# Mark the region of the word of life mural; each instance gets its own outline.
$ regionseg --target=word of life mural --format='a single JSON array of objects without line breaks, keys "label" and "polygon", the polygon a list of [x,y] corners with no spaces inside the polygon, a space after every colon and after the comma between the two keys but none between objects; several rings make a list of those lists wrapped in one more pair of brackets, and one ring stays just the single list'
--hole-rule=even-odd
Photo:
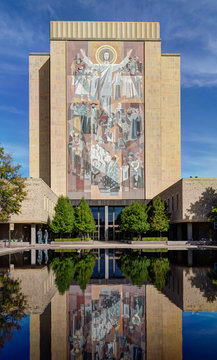
[{"label": "word of life mural", "polygon": [[143,83],[143,42],[72,42],[67,42],[67,72],[68,140],[68,195],[72,198],[79,198],[84,195],[88,199],[113,198],[119,199],[144,198],[144,128]]}]

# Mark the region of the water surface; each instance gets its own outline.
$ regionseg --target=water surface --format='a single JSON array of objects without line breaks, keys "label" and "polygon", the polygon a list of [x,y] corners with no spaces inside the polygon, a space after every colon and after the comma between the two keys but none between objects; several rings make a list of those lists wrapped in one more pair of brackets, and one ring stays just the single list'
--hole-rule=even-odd
[{"label": "water surface", "polygon": [[38,251],[32,250],[27,252],[0,257],[0,311],[0,359],[58,359],[172,359],[215,359],[217,352],[217,251],[184,251],[105,250],[83,251]]}]

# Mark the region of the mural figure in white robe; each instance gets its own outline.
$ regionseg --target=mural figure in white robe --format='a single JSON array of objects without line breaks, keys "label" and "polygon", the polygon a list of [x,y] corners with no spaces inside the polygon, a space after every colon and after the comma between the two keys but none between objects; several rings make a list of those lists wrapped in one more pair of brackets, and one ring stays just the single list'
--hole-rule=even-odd
[{"label": "mural figure in white robe", "polygon": [[80,49],[81,55],[83,56],[83,60],[86,65],[90,68],[95,70],[101,73],[100,82],[100,107],[106,111],[109,116],[111,114],[112,106],[112,82],[113,73],[120,70],[121,69],[129,62],[129,58],[132,52],[132,49],[128,51],[127,56],[122,60],[120,64],[111,64],[110,61],[110,55],[109,51],[104,50],[106,51],[103,53],[103,58],[104,60],[102,64],[94,64],[86,55],[83,49]]}]

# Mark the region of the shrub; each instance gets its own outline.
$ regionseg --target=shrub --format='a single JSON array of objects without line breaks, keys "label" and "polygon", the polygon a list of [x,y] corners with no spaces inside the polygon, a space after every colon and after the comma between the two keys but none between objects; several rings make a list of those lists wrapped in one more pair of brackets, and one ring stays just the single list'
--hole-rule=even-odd
[{"label": "shrub", "polygon": [[163,242],[161,241],[166,241],[164,242],[168,241],[168,238],[166,237],[142,237],[142,239],[141,239],[137,237],[133,237],[132,240],[133,241],[145,241],[143,242],[147,241],[149,242],[153,241],[154,242],[159,241]]},{"label": "shrub", "polygon": [[61,235],[69,233],[68,234],[72,232],[74,228],[74,210],[72,205],[71,205],[68,197],[60,196],[55,207],[55,215],[50,225],[51,230],[55,233]]},{"label": "shrub", "polygon": [[75,229],[76,231],[86,235],[95,231],[95,223],[91,210],[89,206],[84,198],[82,198],[79,204],[75,209]]},{"label": "shrub", "polygon": [[129,206],[125,207],[121,214],[121,221],[120,230],[132,233],[136,233],[140,235],[145,233],[149,230],[150,226],[148,222],[148,211],[147,206],[144,205],[139,201],[135,203],[133,203]]}]

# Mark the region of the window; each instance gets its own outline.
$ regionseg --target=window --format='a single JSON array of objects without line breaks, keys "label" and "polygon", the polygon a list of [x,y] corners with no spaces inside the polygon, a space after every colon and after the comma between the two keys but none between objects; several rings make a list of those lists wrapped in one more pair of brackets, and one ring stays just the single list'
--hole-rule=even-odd
[{"label": "window", "polygon": [[95,221],[96,225],[98,225],[98,207],[90,207],[91,211],[92,211],[93,217]]},{"label": "window", "polygon": [[176,196],[176,207],[178,211],[179,198],[178,193]]},{"label": "window", "polygon": [[113,225],[113,214],[114,208],[112,207],[108,207],[108,223],[109,225]]},{"label": "window", "polygon": [[115,218],[115,222],[116,226],[118,224],[120,224],[120,215],[122,211],[124,208],[125,207],[116,207],[114,208]]},{"label": "window", "polygon": [[100,225],[105,225],[105,207],[99,207],[100,219]]},{"label": "window", "polygon": [[172,195],[172,211],[174,211],[174,197]]}]

